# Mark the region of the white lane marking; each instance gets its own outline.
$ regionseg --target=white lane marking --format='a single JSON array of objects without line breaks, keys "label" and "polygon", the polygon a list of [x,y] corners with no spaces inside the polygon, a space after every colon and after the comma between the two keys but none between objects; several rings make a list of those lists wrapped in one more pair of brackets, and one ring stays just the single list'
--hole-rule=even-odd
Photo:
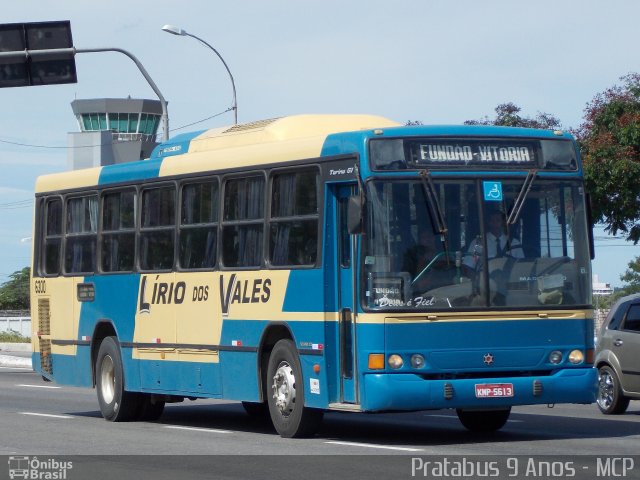
[{"label": "white lane marking", "polygon": [[70,416],[62,415],[49,414],[30,412],[19,412],[19,414],[31,416],[38,416],[54,418],[67,419],[71,419],[74,417]]},{"label": "white lane marking", "polygon": [[16,386],[20,387],[35,388],[40,388],[55,389],[59,389],[62,387],[58,386],[51,386],[41,385],[21,384],[17,384]]},{"label": "white lane marking", "polygon": [[192,431],[198,431],[212,433],[233,433],[232,431],[213,429],[201,428],[193,427],[189,427],[170,425],[165,425],[164,428],[183,430]]},{"label": "white lane marking", "polygon": [[424,449],[411,448],[405,447],[397,447],[384,445],[363,443],[348,442],[334,441],[326,441],[323,443],[348,446],[352,446],[370,448],[383,449],[414,452],[424,451]]}]

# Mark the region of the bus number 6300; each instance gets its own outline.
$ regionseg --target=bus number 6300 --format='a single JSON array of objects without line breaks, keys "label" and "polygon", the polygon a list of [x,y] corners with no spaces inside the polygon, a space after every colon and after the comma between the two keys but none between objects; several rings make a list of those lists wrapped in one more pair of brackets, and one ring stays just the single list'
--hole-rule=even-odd
[{"label": "bus number 6300", "polygon": [[46,281],[44,280],[36,280],[34,283],[34,290],[36,294],[42,294],[46,293]]}]

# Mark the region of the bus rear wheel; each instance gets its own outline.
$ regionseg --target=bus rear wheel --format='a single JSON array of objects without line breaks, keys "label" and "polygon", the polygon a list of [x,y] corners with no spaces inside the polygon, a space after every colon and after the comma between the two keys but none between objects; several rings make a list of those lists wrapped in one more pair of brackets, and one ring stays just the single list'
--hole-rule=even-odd
[{"label": "bus rear wheel", "polygon": [[309,408],[304,405],[304,383],[299,358],[293,342],[287,339],[277,341],[270,355],[267,370],[268,387],[267,392],[267,401],[272,422],[277,432],[283,437],[287,438],[311,436],[318,430],[322,422],[323,414],[321,410]]},{"label": "bus rear wheel", "polygon": [[510,407],[506,409],[494,410],[471,410],[457,409],[456,411],[459,419],[463,426],[472,432],[485,433],[493,432],[501,429],[506,423],[510,415],[511,408]]},{"label": "bus rear wheel", "polygon": [[117,422],[133,420],[137,416],[140,406],[140,396],[133,392],[129,392],[124,389],[124,376],[122,360],[116,337],[105,337],[99,348],[95,366],[97,395],[102,415],[106,420]]}]

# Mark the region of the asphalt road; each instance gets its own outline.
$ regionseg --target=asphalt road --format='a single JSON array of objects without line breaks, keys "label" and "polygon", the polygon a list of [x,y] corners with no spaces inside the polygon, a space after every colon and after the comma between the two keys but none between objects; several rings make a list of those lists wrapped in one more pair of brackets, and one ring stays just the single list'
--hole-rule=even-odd
[{"label": "asphalt road", "polygon": [[[342,465],[338,457],[333,461],[307,459],[311,456],[349,456],[351,463],[339,468],[344,477],[359,478],[368,472],[380,478],[399,461],[407,463],[410,459],[385,460],[397,455],[409,456],[572,455],[628,456],[640,454],[640,402],[632,402],[626,415],[618,416],[603,416],[594,405],[559,405],[554,408],[543,406],[514,408],[508,424],[501,431],[491,435],[473,435],[463,428],[453,411],[376,414],[327,413],[322,430],[312,439],[283,439],[276,434],[268,423],[249,417],[238,402],[211,400],[168,405],[159,422],[111,423],[102,419],[94,390],[56,386],[27,369],[0,367],[0,455],[156,455],[147,462],[156,479],[168,471],[183,471],[185,467],[179,462],[169,462],[178,470],[161,466],[174,456],[195,455],[279,455],[260,460],[238,457],[237,464],[258,471],[272,463],[280,478],[300,478],[290,475],[290,466],[297,463],[284,455],[299,455],[308,469],[318,468],[317,473],[329,473],[328,465]],[[234,462],[225,462],[226,469],[213,478],[255,478],[247,473],[235,475]],[[189,471],[201,472],[196,466],[202,464],[203,479],[211,470],[204,459],[189,461]],[[106,456],[91,460],[87,457],[83,460],[87,465],[107,462]],[[121,460],[118,465],[131,472],[131,464]],[[639,476],[625,478],[640,478],[640,460],[635,471]]]}]

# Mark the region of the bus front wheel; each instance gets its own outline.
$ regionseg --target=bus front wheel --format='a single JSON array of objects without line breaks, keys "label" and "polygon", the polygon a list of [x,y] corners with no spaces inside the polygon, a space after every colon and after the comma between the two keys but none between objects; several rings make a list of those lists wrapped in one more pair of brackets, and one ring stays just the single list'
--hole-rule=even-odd
[{"label": "bus front wheel", "polygon": [[116,422],[133,420],[139,411],[140,401],[138,394],[126,391],[124,387],[124,377],[122,360],[119,347],[115,337],[105,337],[101,344],[97,356],[95,369],[96,375],[96,387],[98,399],[102,415],[106,420]]},{"label": "bus front wheel", "polygon": [[484,433],[494,432],[501,429],[506,423],[510,415],[511,408],[495,410],[471,410],[457,409],[457,414],[460,421],[464,427],[473,432]]},{"label": "bus front wheel", "polygon": [[299,358],[293,342],[287,339],[282,339],[276,343],[270,355],[267,370],[268,387],[266,391],[269,411],[275,429],[281,436],[286,438],[311,436],[318,430],[322,422],[323,414],[321,410],[309,408],[304,405],[304,383]]}]

